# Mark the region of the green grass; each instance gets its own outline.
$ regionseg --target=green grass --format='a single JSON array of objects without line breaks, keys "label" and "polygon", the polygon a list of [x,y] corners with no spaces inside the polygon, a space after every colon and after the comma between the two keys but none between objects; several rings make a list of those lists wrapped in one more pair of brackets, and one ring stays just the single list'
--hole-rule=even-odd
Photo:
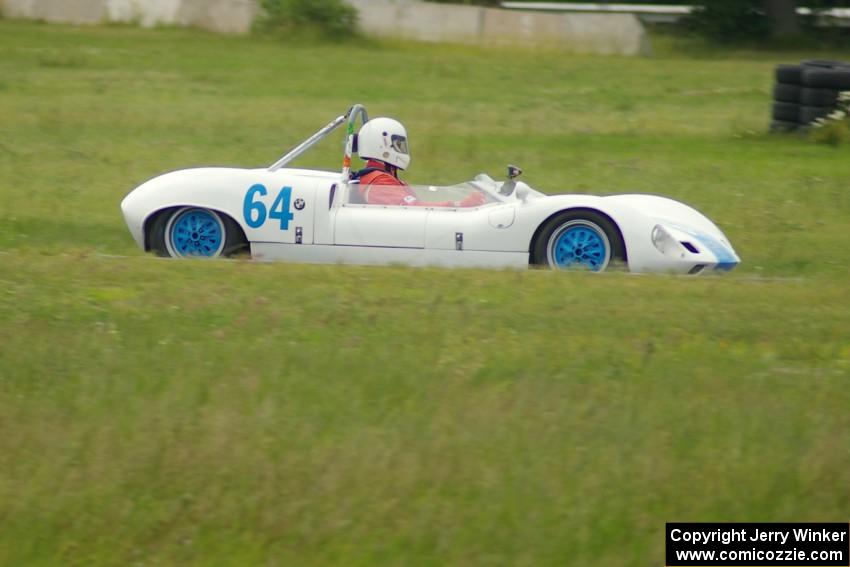
[{"label": "green grass", "polygon": [[[0,565],[662,565],[665,521],[846,521],[850,502],[850,311],[847,307],[850,209],[850,151],[767,134],[772,65],[816,54],[731,51],[694,57],[665,44],[651,60],[382,42],[300,45],[179,30],[59,27],[1,21],[0,40]],[[202,164],[262,165],[274,159],[355,101],[404,121],[411,136],[413,182],[450,183],[486,170],[497,177],[509,161],[524,167],[527,182],[547,192],[653,192],[689,202],[719,222],[745,261],[733,274],[705,278],[263,264],[240,261],[176,262],[148,258],[135,248],[118,211],[119,200],[135,185],[163,171]],[[337,140],[302,158],[301,164],[336,169],[340,151]]]}]

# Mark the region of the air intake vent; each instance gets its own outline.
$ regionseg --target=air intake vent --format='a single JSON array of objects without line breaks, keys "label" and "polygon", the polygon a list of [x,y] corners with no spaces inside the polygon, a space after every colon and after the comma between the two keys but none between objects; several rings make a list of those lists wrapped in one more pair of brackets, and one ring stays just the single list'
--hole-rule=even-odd
[{"label": "air intake vent", "polygon": [[697,264],[690,269],[688,273],[691,275],[695,275],[700,273],[705,267],[705,265],[701,264]]},{"label": "air intake vent", "polygon": [[699,250],[691,243],[686,241],[681,241],[680,243],[690,252],[695,254],[699,254]]}]

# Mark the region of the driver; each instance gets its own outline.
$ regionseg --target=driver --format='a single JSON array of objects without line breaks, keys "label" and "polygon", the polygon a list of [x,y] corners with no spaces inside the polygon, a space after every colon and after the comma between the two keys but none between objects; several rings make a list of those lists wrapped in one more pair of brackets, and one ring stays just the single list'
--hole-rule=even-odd
[{"label": "driver", "polygon": [[401,123],[391,118],[379,117],[368,121],[359,131],[357,142],[359,156],[367,161],[366,167],[352,175],[352,180],[360,180],[356,189],[364,203],[376,205],[394,205],[444,207],[474,207],[486,203],[486,198],[482,192],[476,191],[460,201],[448,201],[436,202],[419,200],[407,183],[399,179],[398,172],[407,168],[410,162],[406,130]]}]

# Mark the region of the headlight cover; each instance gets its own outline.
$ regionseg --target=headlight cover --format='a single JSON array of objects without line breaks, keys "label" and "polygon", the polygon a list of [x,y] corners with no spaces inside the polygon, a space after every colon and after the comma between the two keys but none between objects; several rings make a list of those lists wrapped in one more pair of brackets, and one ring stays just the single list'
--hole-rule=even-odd
[{"label": "headlight cover", "polygon": [[677,241],[662,225],[658,224],[652,229],[651,237],[653,244],[661,253],[665,254],[673,252],[680,252],[681,245]]}]

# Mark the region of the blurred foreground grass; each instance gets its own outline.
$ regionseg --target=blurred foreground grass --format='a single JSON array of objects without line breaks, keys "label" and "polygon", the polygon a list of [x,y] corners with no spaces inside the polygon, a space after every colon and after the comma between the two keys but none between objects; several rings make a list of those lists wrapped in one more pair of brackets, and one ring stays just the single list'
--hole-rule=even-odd
[{"label": "blurred foreground grass", "polygon": [[[715,58],[688,58],[667,50],[652,60],[405,44],[283,45],[264,39],[219,37],[195,31],[54,27],[3,21],[0,32],[0,563],[11,565],[275,565],[465,565],[662,565],[664,521],[844,521],[850,508],[850,312],[847,301],[850,153],[798,139],[766,136],[772,65],[808,56],[728,52]],[[256,264],[249,262],[172,262],[145,257],[134,248],[117,208],[131,187],[162,171],[201,164],[266,164],[354,102],[405,121],[412,138],[411,181],[450,183],[518,162],[532,185],[546,191],[653,192],[690,202],[722,225],[745,262],[733,274],[706,278]],[[340,146],[334,141],[302,164],[336,168]]]},{"label": "blurred foreground grass", "polygon": [[784,281],[571,275],[538,272],[489,272],[266,265],[12,254],[2,257],[13,276],[3,280],[2,366],[0,556],[6,564],[69,563],[373,565],[378,564],[662,564],[664,521],[807,521],[844,519],[850,502],[848,379],[850,312],[835,308],[847,300],[845,284]]}]

